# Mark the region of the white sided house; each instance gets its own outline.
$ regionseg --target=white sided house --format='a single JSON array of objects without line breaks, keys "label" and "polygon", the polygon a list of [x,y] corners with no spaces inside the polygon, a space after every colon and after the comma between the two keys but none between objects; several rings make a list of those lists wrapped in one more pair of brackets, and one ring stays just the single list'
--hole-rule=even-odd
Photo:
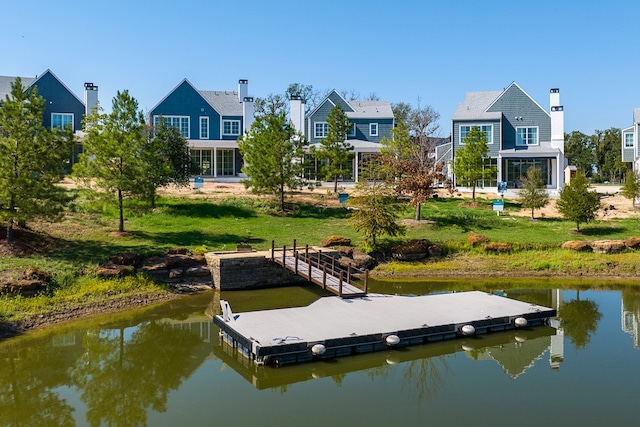
[{"label": "white sided house", "polygon": [[636,173],[640,173],[640,108],[635,108],[633,111],[633,125],[622,130],[622,162],[632,162],[632,170]]},{"label": "white sided house", "polygon": [[454,161],[456,151],[464,146],[464,139],[473,127],[477,127],[486,134],[489,149],[485,164],[498,170],[496,176],[477,185],[480,190],[495,192],[499,189],[518,189],[528,168],[534,166],[541,169],[548,189],[553,196],[564,186],[564,173],[567,163],[564,153],[564,112],[560,100],[559,88],[550,89],[550,110],[546,110],[524,91],[517,83],[513,82],[503,91],[473,92],[467,93],[464,102],[460,103],[452,119],[451,143],[440,147],[437,152],[438,160]]}]

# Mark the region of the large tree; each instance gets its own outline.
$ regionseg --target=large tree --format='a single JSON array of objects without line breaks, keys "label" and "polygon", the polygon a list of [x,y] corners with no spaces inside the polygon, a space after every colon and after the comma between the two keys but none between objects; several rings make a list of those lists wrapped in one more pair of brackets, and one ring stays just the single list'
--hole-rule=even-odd
[{"label": "large tree", "polygon": [[549,196],[545,188],[545,182],[543,178],[541,169],[534,167],[529,167],[526,172],[526,176],[523,179],[523,184],[522,188],[519,192],[522,208],[531,208],[531,219],[534,220],[534,210],[546,206],[549,202]]},{"label": "large tree", "polygon": [[115,195],[119,216],[118,230],[124,233],[124,199],[128,197],[143,197],[149,193],[147,156],[145,150],[148,142],[143,112],[138,110],[138,103],[126,90],[122,92],[118,91],[112,102],[112,113],[106,114],[99,108],[85,119],[84,128],[86,136],[83,142],[84,150],[79,161],[72,169],[75,177],[97,193],[112,199]]},{"label": "large tree", "polygon": [[4,100],[0,100],[0,214],[6,223],[6,243],[13,243],[14,225],[39,217],[54,218],[61,213],[68,198],[64,190],[55,184],[62,178],[64,161],[68,160],[74,141],[71,128],[61,129],[48,129],[43,124],[43,115],[45,107],[45,100],[37,94],[37,87],[26,92],[19,77],[11,84],[11,90]]},{"label": "large tree", "polygon": [[394,189],[386,180],[381,179],[381,175],[384,175],[384,171],[379,162],[375,159],[368,162],[356,185],[356,189],[349,197],[348,204],[355,208],[348,219],[355,231],[362,232],[368,245],[375,250],[377,246],[377,238],[381,235],[397,236],[405,234],[406,228],[398,222],[398,214],[402,209]]},{"label": "large tree", "polygon": [[321,140],[319,148],[315,152],[317,157],[327,161],[322,170],[325,179],[334,181],[334,192],[337,192],[337,188],[338,178],[348,172],[349,161],[352,157],[353,146],[347,142],[347,137],[352,127],[351,123],[339,103],[330,110],[327,120],[328,130],[326,137]]},{"label": "large tree", "polygon": [[560,191],[560,197],[557,202],[557,209],[562,216],[566,219],[575,222],[577,231],[580,231],[580,223],[588,223],[594,219],[600,207],[600,202],[598,194],[594,191],[589,191],[589,182],[584,173],[578,172],[571,180],[569,184],[564,186]]},{"label": "large tree", "polygon": [[587,177],[591,177],[593,173],[595,157],[594,152],[593,138],[579,131],[573,131],[569,134],[565,134],[565,156],[568,160],[569,164],[576,166],[576,168],[584,173]]},{"label": "large tree", "polygon": [[299,188],[302,184],[300,177],[302,173],[302,158],[306,141],[302,135],[296,131],[289,121],[285,112],[282,111],[276,114],[258,115],[252,125],[250,131],[238,139],[238,146],[246,164],[242,170],[247,174],[248,179],[244,181],[245,186],[251,188],[253,192],[263,194],[273,194],[279,198],[280,211],[284,211],[285,207],[284,201],[285,189],[292,189]]},{"label": "large tree", "polygon": [[147,173],[148,197],[152,208],[155,207],[156,192],[158,188],[168,185],[187,186],[191,175],[196,173],[196,168],[191,158],[188,143],[178,128],[173,126],[167,126],[165,121],[162,117],[157,127],[150,133],[151,137],[144,149]]},{"label": "large tree", "polygon": [[487,180],[494,179],[497,173],[495,167],[491,167],[486,164],[488,149],[487,137],[485,133],[479,130],[478,126],[474,126],[464,139],[462,147],[456,151],[453,166],[453,170],[456,177],[456,183],[459,184],[472,187],[472,199],[475,201],[476,188],[480,180]]},{"label": "large tree", "polygon": [[391,139],[383,138],[381,151],[383,162],[387,168],[387,176],[392,182],[398,194],[408,196],[412,205],[416,207],[415,216],[416,221],[421,219],[421,205],[430,199],[436,189],[436,183],[446,179],[442,171],[444,165],[436,163],[428,138],[411,138],[407,127],[403,121],[399,121],[397,125],[391,132]]},{"label": "large tree", "polygon": [[599,181],[611,181],[620,182],[629,168],[629,164],[622,161],[622,155],[620,147],[621,135],[621,130],[618,128],[611,128],[604,131],[596,130],[592,137],[595,150],[595,163],[597,171],[597,177]]}]

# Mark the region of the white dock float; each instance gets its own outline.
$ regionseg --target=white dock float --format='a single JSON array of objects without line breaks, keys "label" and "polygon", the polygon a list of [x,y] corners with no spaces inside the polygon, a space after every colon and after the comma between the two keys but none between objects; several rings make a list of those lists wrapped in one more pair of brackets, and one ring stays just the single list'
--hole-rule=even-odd
[{"label": "white dock float", "polygon": [[305,307],[250,312],[234,314],[226,301],[221,301],[224,314],[214,316],[214,323],[219,327],[224,341],[255,362],[279,365],[343,356],[450,339],[465,335],[473,335],[546,324],[547,320],[557,314],[553,309],[478,291],[420,296],[404,296],[372,294],[359,298],[343,299],[339,297],[324,297]]}]

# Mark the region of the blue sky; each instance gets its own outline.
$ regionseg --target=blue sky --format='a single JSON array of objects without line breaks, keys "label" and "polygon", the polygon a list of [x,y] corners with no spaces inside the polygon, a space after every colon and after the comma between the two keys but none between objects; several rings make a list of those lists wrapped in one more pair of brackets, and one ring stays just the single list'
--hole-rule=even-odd
[{"label": "blue sky", "polygon": [[299,82],[323,91],[332,88],[357,92],[363,98],[373,93],[386,100],[431,106],[440,113],[440,136],[448,136],[451,116],[468,91],[501,90],[515,81],[548,111],[550,88],[558,87],[565,113],[565,132],[578,130],[588,134],[613,127],[623,128],[632,125],[632,109],[640,106],[640,58],[638,54],[640,1],[620,0],[579,2],[558,0],[512,1],[493,0],[417,1],[304,0],[238,1],[195,0],[172,1],[112,0],[0,0],[0,75],[33,77],[49,68],[82,99],[84,81],[98,85],[100,102],[109,111],[115,91],[128,89],[146,113],[185,77],[201,90],[237,90],[238,79],[249,79],[249,93],[256,98],[283,92],[290,83]]}]

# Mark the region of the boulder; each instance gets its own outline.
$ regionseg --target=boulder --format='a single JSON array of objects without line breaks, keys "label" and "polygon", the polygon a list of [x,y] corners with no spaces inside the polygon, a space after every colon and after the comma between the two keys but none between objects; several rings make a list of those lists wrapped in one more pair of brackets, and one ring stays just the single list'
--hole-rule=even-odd
[{"label": "boulder", "polygon": [[632,249],[636,249],[640,248],[640,237],[630,237],[625,240],[625,244],[628,248]]},{"label": "boulder", "polygon": [[331,235],[323,240],[320,245],[324,247],[341,246],[351,246],[351,242],[350,238],[342,236],[335,235]]},{"label": "boulder", "polygon": [[591,245],[593,252],[600,253],[608,253],[606,254],[614,253],[618,253],[624,251],[627,247],[624,240],[601,240],[597,241],[592,241]]},{"label": "boulder", "polygon": [[564,249],[576,251],[592,251],[592,248],[589,242],[583,241],[565,241],[561,246],[562,249]]},{"label": "boulder", "polygon": [[112,255],[108,257],[108,262],[112,264],[119,265],[124,265],[138,267],[141,265],[143,259],[141,255],[135,253],[129,252],[124,252],[118,253]]}]

